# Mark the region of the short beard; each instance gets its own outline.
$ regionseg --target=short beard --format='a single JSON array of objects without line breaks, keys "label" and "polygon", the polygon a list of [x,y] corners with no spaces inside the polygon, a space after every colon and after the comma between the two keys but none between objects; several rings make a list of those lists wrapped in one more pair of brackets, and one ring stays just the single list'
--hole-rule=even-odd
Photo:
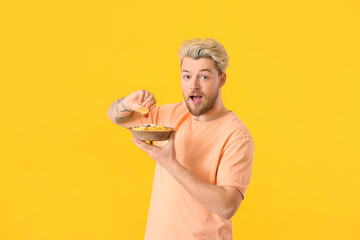
[{"label": "short beard", "polygon": [[[183,94],[186,105],[189,111],[192,115],[197,117],[207,112],[213,108],[215,104],[218,97],[219,92],[217,90],[216,96],[207,104],[203,106],[196,110],[192,110],[189,102],[191,101],[190,97],[188,98],[188,102],[186,99],[184,95],[185,94]],[[204,99],[204,96],[203,97]]]}]

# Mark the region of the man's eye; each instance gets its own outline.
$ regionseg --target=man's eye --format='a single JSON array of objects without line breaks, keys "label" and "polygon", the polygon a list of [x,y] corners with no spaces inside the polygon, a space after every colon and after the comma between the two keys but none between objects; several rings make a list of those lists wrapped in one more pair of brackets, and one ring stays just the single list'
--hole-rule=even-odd
[{"label": "man's eye", "polygon": [[191,77],[187,75],[186,76],[185,74],[184,79],[189,79]]},{"label": "man's eye", "polygon": [[208,79],[208,77],[207,76],[203,76],[200,78],[204,79]]}]

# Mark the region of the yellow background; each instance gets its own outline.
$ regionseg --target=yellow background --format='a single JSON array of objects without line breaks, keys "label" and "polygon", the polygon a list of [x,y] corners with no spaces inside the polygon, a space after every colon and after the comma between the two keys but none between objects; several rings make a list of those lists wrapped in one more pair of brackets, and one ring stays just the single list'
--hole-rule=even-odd
[{"label": "yellow background", "polygon": [[204,1],[3,1],[0,5],[1,43],[0,147],[0,240],[59,239],[144,239],[155,162],[133,144],[129,132],[111,123],[106,114],[111,102],[138,89],[146,89],[153,93],[161,105],[182,100],[177,52],[183,39],[213,37],[224,45],[230,56],[227,82],[221,91],[227,108],[237,113],[251,132],[255,143],[255,152],[252,180],[245,199],[233,220],[235,239],[360,239],[360,176],[359,129],[360,3],[355,0],[311,1]]}]

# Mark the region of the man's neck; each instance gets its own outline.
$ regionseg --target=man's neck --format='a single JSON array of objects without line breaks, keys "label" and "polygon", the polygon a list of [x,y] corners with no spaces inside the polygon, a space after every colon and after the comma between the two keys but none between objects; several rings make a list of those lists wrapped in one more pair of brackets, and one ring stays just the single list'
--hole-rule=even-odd
[{"label": "man's neck", "polygon": [[230,111],[225,108],[225,107],[220,96],[219,97],[219,98],[212,109],[205,113],[199,116],[192,116],[193,119],[197,121],[211,121],[219,118],[223,116]]}]

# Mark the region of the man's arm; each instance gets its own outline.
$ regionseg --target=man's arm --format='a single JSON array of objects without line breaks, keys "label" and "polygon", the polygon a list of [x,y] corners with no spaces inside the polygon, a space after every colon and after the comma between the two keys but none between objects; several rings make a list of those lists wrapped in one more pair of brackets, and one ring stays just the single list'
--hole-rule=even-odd
[{"label": "man's arm", "polygon": [[149,154],[150,157],[152,158],[163,167],[187,190],[201,205],[225,219],[230,219],[236,212],[243,198],[242,194],[240,192],[236,187],[228,186],[217,186],[204,181],[183,166],[176,160],[176,156],[174,148],[174,133],[172,133],[168,142],[168,144],[162,147],[154,146],[148,144],[138,139],[134,138],[133,140],[136,145]]},{"label": "man's arm", "polygon": [[173,163],[167,167],[168,172],[199,202],[206,208],[220,216],[225,219],[230,219],[236,212],[243,198],[241,193],[236,187],[228,186],[219,186],[211,184],[202,180],[190,171],[184,167],[177,161],[173,161]]},{"label": "man's arm", "polygon": [[114,123],[123,127],[128,127],[133,126],[134,120],[134,111],[130,110],[130,108],[128,105],[126,98],[120,98],[115,101],[110,107],[107,114],[111,121]]},{"label": "man's arm", "polygon": [[139,90],[132,93],[124,98],[117,99],[109,108],[107,114],[111,121],[116,124],[122,127],[131,127],[136,125],[134,117],[134,112],[139,112],[139,107],[149,108],[157,103],[153,95],[149,92],[145,90]]}]

